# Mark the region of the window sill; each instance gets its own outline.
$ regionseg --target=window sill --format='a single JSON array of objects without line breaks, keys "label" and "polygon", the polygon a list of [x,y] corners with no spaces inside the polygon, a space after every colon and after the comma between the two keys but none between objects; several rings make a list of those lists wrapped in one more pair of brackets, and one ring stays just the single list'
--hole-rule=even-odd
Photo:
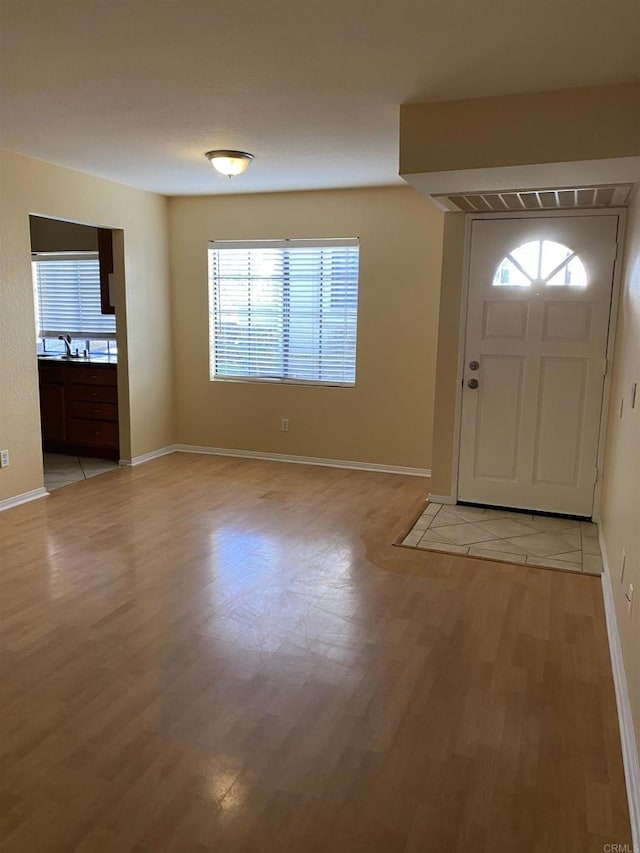
[{"label": "window sill", "polygon": [[347,389],[355,389],[355,383],[343,383],[324,381],[271,378],[251,377],[223,377],[215,376],[210,378],[211,383],[257,384],[296,386]]}]

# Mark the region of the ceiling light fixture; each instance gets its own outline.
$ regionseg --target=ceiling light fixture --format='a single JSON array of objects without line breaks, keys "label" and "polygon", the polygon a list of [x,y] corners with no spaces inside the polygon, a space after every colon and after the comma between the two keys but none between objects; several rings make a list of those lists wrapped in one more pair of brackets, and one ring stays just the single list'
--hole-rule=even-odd
[{"label": "ceiling light fixture", "polygon": [[253,159],[253,155],[246,152],[231,150],[214,150],[206,153],[205,155],[215,169],[222,174],[230,178],[245,171]]}]

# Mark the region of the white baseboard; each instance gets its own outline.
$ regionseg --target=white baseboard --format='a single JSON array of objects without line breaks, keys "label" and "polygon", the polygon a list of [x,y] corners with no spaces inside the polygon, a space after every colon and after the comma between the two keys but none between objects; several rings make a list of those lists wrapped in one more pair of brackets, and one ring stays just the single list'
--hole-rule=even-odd
[{"label": "white baseboard", "polygon": [[617,620],[610,569],[602,529],[599,525],[599,543],[603,560],[602,586],[607,629],[618,713],[623,760],[634,849],[640,849],[640,759],[636,740],[624,663],[617,624]]},{"label": "white baseboard", "polygon": [[456,501],[454,497],[450,495],[439,495],[430,493],[428,497],[429,502],[442,504],[447,505],[456,505]]},{"label": "white baseboard", "polygon": [[423,477],[430,477],[431,473],[429,469],[386,465],[375,463],[290,455],[275,453],[266,453],[244,450],[184,445],[175,445],[173,449],[178,452],[233,457],[319,466],[398,474]]},{"label": "white baseboard", "polygon": [[134,457],[130,460],[122,459],[118,462],[121,467],[133,467],[163,456],[168,455],[176,451],[176,445],[171,445],[151,452]]},{"label": "white baseboard", "polygon": [[121,459],[119,464],[123,467],[133,467],[163,456],[176,452],[243,458],[311,465],[398,474],[422,477],[431,477],[430,469],[386,465],[375,463],[290,455],[274,453],[266,453],[246,450],[187,445],[171,445],[136,457],[129,460]]},{"label": "white baseboard", "polygon": [[49,492],[43,487],[17,495],[13,497],[6,499],[0,501],[0,511],[4,511],[31,501],[49,496]]}]

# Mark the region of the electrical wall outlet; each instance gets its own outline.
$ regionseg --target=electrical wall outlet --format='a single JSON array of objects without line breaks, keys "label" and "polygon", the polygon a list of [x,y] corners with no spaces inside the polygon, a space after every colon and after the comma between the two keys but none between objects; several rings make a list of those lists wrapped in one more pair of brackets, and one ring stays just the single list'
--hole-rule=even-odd
[{"label": "electrical wall outlet", "polygon": [[627,556],[624,548],[622,551],[621,563],[620,574],[620,583],[623,583],[624,579],[625,572],[626,566],[626,558]]},{"label": "electrical wall outlet", "polygon": [[289,430],[289,419],[287,418],[281,418],[280,427],[281,431],[286,432],[290,431]]},{"label": "electrical wall outlet", "polygon": [[4,468],[9,467],[10,462],[9,457],[9,449],[0,450],[0,468]]}]

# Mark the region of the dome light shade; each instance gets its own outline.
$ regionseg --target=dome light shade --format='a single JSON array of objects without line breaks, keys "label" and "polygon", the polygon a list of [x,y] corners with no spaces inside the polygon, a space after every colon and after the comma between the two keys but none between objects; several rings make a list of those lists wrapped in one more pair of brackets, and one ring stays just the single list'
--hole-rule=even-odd
[{"label": "dome light shade", "polygon": [[222,174],[230,178],[245,171],[250,163],[253,159],[253,155],[246,152],[231,150],[214,150],[206,153],[205,155],[215,169]]}]

